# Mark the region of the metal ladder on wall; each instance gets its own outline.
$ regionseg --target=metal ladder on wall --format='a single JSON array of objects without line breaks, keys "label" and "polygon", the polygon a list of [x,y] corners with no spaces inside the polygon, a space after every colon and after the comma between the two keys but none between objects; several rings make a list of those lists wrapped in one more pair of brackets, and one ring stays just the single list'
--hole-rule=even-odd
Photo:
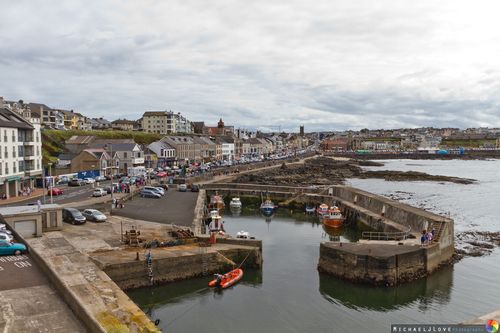
[{"label": "metal ladder on wall", "polygon": [[151,285],[153,285],[154,281],[153,270],[153,262],[152,257],[147,255],[146,257],[146,261],[147,269],[146,267],[147,275],[148,277]]},{"label": "metal ladder on wall", "polygon": [[207,276],[208,274],[209,267],[209,263],[208,246],[204,244],[199,244],[199,252],[201,259],[201,266],[202,276]]}]

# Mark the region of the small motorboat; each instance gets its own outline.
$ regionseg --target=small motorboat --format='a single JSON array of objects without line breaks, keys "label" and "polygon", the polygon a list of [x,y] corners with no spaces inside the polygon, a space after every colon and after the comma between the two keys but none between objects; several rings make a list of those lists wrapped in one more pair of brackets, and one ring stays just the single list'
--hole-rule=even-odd
[{"label": "small motorboat", "polygon": [[219,287],[223,289],[227,288],[233,285],[239,281],[243,276],[243,271],[241,268],[237,268],[223,275],[217,274],[216,274],[214,279],[210,281],[208,285],[211,287]]},{"label": "small motorboat", "polygon": [[316,210],[317,209],[313,206],[306,206],[305,209],[305,213],[308,214],[314,214]]},{"label": "small motorboat", "polygon": [[243,239],[250,239],[250,235],[249,232],[245,231],[242,230],[242,231],[237,232],[236,237],[236,238]]},{"label": "small motorboat", "polygon": [[260,209],[263,214],[268,216],[273,214],[276,207],[272,201],[268,199],[261,204]]},{"label": "small motorboat", "polygon": [[329,207],[327,204],[322,203],[316,210],[316,213],[320,216],[326,215],[328,213]]},{"label": "small motorboat", "polygon": [[331,206],[326,214],[322,215],[322,221],[325,226],[336,228],[342,226],[344,219],[344,218],[341,213],[339,208],[336,206]]},{"label": "small motorboat", "polygon": [[236,197],[232,198],[232,199],[230,203],[230,208],[241,208],[242,206],[242,204],[240,198]]}]

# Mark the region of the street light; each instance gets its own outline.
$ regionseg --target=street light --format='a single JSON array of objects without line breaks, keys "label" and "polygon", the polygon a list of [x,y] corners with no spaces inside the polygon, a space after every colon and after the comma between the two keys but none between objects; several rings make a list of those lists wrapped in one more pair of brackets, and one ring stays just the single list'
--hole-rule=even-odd
[{"label": "street light", "polygon": [[112,145],[109,143],[105,145],[106,150],[109,147],[111,159],[111,169],[110,173],[111,183],[111,204],[110,215],[112,215],[113,206],[114,202],[114,198],[113,193],[114,193],[113,176],[113,162]]},{"label": "street light", "polygon": [[53,180],[51,174],[51,169],[52,163],[48,163],[49,168],[49,172],[50,186],[49,184],[50,192],[50,199],[52,205],[53,203]]}]

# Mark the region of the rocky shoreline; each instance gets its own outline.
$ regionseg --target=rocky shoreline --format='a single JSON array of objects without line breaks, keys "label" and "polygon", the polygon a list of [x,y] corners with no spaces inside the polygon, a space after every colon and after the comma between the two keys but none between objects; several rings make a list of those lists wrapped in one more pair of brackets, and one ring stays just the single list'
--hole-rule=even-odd
[{"label": "rocky shoreline", "polygon": [[366,166],[383,166],[382,163],[372,161],[352,159],[348,160],[341,160],[328,157],[318,157],[307,160],[302,164],[287,164],[283,163],[280,168],[241,175],[235,178],[232,182],[278,185],[282,184],[303,186],[316,185],[344,184],[347,178],[375,178],[384,179],[388,181],[427,181],[450,182],[461,184],[471,184],[476,180],[438,175],[432,175],[424,173],[411,171],[407,172],[386,170],[374,171],[366,171],[361,167]]}]

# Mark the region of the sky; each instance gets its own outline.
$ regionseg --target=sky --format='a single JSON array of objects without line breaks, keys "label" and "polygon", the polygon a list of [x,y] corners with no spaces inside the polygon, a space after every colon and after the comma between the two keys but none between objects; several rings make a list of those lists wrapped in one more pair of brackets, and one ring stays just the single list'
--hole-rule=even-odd
[{"label": "sky", "polygon": [[192,121],[204,121],[207,126],[215,126],[220,117],[228,125],[248,129],[297,131],[304,124],[306,132],[369,128],[373,129],[429,126],[438,127],[500,127],[500,0],[421,0],[417,1],[401,0],[231,0],[143,0],[139,1],[111,0],[88,1],[82,0],[0,0],[0,95],[7,99],[43,103],[55,108],[72,109],[90,117],[139,119],[145,111],[170,110],[180,112]]}]

